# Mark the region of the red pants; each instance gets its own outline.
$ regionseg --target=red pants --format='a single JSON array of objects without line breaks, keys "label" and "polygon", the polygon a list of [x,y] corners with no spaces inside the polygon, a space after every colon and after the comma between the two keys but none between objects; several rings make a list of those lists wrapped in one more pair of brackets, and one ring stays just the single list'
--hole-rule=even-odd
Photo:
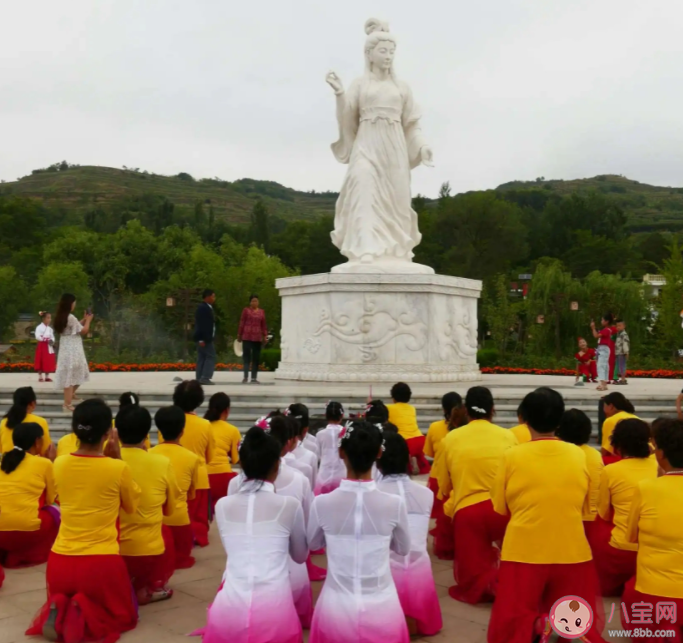
[{"label": "red pants", "polygon": [[495,599],[499,558],[499,551],[492,543],[502,541],[509,518],[496,513],[490,500],[486,500],[457,511],[453,519],[454,547],[455,554],[454,565],[454,577],[457,584],[449,589],[450,596],[457,600],[472,604],[491,601]]},{"label": "red pants", "polygon": [[201,547],[206,547],[209,543],[208,535],[209,529],[209,517],[210,493],[208,489],[197,490],[194,500],[188,500],[188,506],[194,539],[195,543]]},{"label": "red pants", "polygon": [[445,515],[443,509],[444,501],[438,498],[438,483],[436,479],[430,477],[428,480],[428,486],[434,494],[434,501],[432,517],[436,519],[436,524],[434,529],[430,532],[433,536],[434,540],[433,547],[433,552],[436,557],[442,560],[453,560],[454,556],[454,548],[453,525],[451,518]]},{"label": "red pants", "polygon": [[174,558],[174,569],[185,569],[193,567],[195,563],[195,558],[191,555],[194,543],[194,537],[191,523],[183,526],[167,526],[172,538],[172,545],[167,545],[168,548],[172,550]]},{"label": "red pants", "polygon": [[409,450],[410,457],[416,457],[420,475],[428,474],[432,468],[424,455],[425,436],[421,436],[406,440]]},{"label": "red pants", "polygon": [[[622,628],[627,629],[649,629],[653,636],[632,638],[633,642],[652,643],[683,643],[683,598],[670,598],[644,594],[635,589],[635,577],[626,584],[622,600],[625,604],[629,619],[629,623],[625,622],[623,612],[621,612]],[[673,624],[670,619],[662,619],[660,623],[656,623],[657,603],[674,603],[676,607],[676,618]],[[632,606],[636,603],[649,603],[653,608],[651,615],[652,623],[646,624],[633,623],[634,620],[640,620],[642,614],[634,613]],[[676,635],[665,637],[659,636],[655,633],[673,629]],[[617,605],[617,609],[621,606]]]},{"label": "red pants", "polygon": [[140,604],[147,604],[143,597],[165,588],[175,569],[175,550],[173,542],[173,535],[168,527],[163,526],[162,530],[165,546],[165,552],[159,555],[141,556],[122,556],[128,570],[132,585],[137,594]]},{"label": "red pants", "polygon": [[120,638],[121,633],[134,629],[138,620],[137,610],[127,569],[120,555],[66,556],[51,552],[47,564],[46,578],[48,599],[27,631],[25,635],[40,635],[49,614],[51,604],[57,605],[59,610],[56,626],[58,634],[62,634],[61,629],[69,603],[77,604],[85,622],[84,641],[102,641],[106,643],[112,643]]},{"label": "red pants", "polygon": [[581,362],[578,363],[578,372],[580,376],[584,376],[590,380],[597,380],[597,365],[596,361],[591,361],[587,363]]},{"label": "red pants", "polygon": [[534,625],[539,617],[548,613],[553,604],[563,596],[574,595],[584,598],[591,606],[594,616],[594,627],[586,634],[586,639],[592,643],[604,643],[601,633],[604,625],[604,615],[601,602],[596,601],[597,581],[592,561],[572,564],[533,564],[503,561],[500,566],[497,594],[491,614],[487,637],[488,643],[530,643],[533,639]]},{"label": "red pants", "polygon": [[209,482],[211,490],[211,502],[212,512],[214,512],[217,501],[223,497],[227,496],[227,492],[229,483],[237,474],[233,472],[229,473],[223,473],[209,474]]},{"label": "red pants", "polygon": [[608,597],[621,596],[625,585],[636,573],[637,551],[622,550],[614,547],[598,538],[593,547],[593,552],[595,567],[598,577],[601,595]]},{"label": "red pants", "polygon": [[2,588],[3,582],[4,584],[5,574],[3,568],[0,565],[0,588]]},{"label": "red pants", "polygon": [[38,565],[46,562],[59,530],[59,525],[50,512],[46,509],[39,511],[41,526],[37,531],[0,531],[0,563],[9,568]]}]

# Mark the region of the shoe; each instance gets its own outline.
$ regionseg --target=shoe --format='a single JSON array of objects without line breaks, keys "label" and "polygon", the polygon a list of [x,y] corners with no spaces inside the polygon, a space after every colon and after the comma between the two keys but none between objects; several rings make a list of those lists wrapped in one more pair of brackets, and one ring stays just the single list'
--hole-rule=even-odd
[{"label": "shoe", "polygon": [[576,381],[574,385],[576,387],[582,387],[584,386],[584,382],[582,381]]},{"label": "shoe", "polygon": [[242,380],[242,384],[248,384],[248,378],[245,378]]},{"label": "shoe", "polygon": [[75,407],[72,405],[63,405],[62,407],[64,412],[71,413],[72,413],[75,411]]},{"label": "shoe", "polygon": [[209,385],[216,385],[209,379],[202,379],[201,381],[200,379],[200,384],[204,386]]},{"label": "shoe", "polygon": [[42,378],[39,378],[38,382],[41,383],[45,382],[46,380]]},{"label": "shoe", "polygon": [[48,377],[43,381],[48,382],[52,382],[54,381],[50,378]]},{"label": "shoe", "polygon": [[85,620],[79,604],[76,599],[72,599],[67,609],[63,627],[63,643],[82,643],[85,633]]},{"label": "shoe", "polygon": [[42,630],[42,636],[49,641],[57,641],[59,637],[56,627],[59,611],[57,603],[54,600],[50,605],[47,619],[43,625]]},{"label": "shoe", "polygon": [[252,379],[251,381],[251,385],[252,384],[260,385],[260,382],[256,379]]}]

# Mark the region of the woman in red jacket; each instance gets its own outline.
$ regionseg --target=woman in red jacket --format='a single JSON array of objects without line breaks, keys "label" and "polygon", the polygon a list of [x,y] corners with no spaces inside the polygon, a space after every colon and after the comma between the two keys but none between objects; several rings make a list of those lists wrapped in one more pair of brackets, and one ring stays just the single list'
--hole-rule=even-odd
[{"label": "woman in red jacket", "polygon": [[249,306],[243,309],[238,332],[238,341],[243,342],[243,352],[244,374],[243,384],[247,384],[251,368],[251,384],[259,384],[258,377],[258,370],[260,362],[260,356],[262,345],[267,342],[267,330],[265,313],[259,306],[259,296],[253,293],[250,298]]}]

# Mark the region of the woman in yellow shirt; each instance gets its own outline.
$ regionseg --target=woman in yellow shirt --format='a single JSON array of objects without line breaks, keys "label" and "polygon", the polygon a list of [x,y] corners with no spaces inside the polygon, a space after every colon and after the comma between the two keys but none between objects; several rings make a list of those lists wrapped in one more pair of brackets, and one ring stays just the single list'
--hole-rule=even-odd
[{"label": "woman in yellow shirt", "polygon": [[[58,458],[54,465],[55,484],[61,507],[62,520],[59,532],[48,559],[46,574],[48,599],[26,634],[43,636],[51,641],[62,640],[71,643],[101,640],[112,643],[123,633],[132,629],[137,625],[138,616],[127,568],[119,552],[118,525],[120,509],[131,515],[136,511],[141,490],[133,480],[129,466],[121,460],[118,434],[111,428],[112,411],[102,399],[88,399],[75,408],[72,419],[72,428],[79,441],[80,447],[75,453]],[[105,453],[104,443],[110,438]]]},{"label": "woman in yellow shirt", "polygon": [[238,446],[241,440],[241,434],[238,428],[227,422],[230,412],[231,401],[227,394],[220,392],[213,395],[209,401],[209,406],[203,419],[210,421],[215,445],[213,461],[208,465],[209,482],[211,490],[211,503],[213,511],[218,500],[226,496],[229,482],[236,475],[231,466],[239,462]]},{"label": "woman in yellow shirt", "polygon": [[44,435],[43,428],[36,423],[22,423],[13,430],[14,448],[3,456],[0,468],[0,562],[8,568],[37,565],[46,562],[59,528],[59,511],[51,506],[55,500],[55,489],[52,462],[47,458],[40,457]]},{"label": "woman in yellow shirt", "polygon": [[621,420],[628,419],[637,418],[633,404],[620,392],[612,392],[602,398],[603,406],[603,410],[606,418],[603,424],[601,432],[601,452],[603,459],[605,465],[616,462],[622,458],[615,453],[611,443],[611,435],[617,425]]},{"label": "woman in yellow shirt", "polygon": [[15,390],[13,394],[13,403],[3,419],[0,422],[0,452],[4,454],[9,452],[13,449],[14,445],[12,434],[14,428],[23,422],[31,422],[39,424],[44,429],[44,434],[42,442],[42,455],[45,455],[52,443],[49,432],[48,424],[43,417],[32,414],[37,405],[37,399],[33,387],[22,387]]},{"label": "woman in yellow shirt", "polygon": [[433,459],[432,467],[428,481],[428,487],[434,495],[434,502],[431,517],[437,521],[435,527],[431,532],[434,538],[433,547],[434,555],[441,560],[453,560],[454,554],[454,547],[452,519],[445,515],[443,508],[444,500],[439,491],[438,478],[439,454],[442,441],[451,430],[467,423],[466,412],[462,398],[457,392],[448,392],[442,398],[441,403],[444,419],[438,421],[431,424],[427,433],[424,449],[424,454]]},{"label": "woman in yellow shirt", "polygon": [[478,386],[468,389],[465,401],[469,424],[450,432],[442,441],[438,469],[440,493],[449,500],[444,505],[444,512],[453,519],[454,547],[454,577],[457,584],[449,589],[450,596],[457,600],[472,604],[492,601],[495,597],[498,556],[496,546],[503,538],[508,520],[497,514],[492,505],[490,491],[502,458],[506,451],[517,445],[517,440],[511,432],[493,424],[494,401],[489,388]]},{"label": "woman in yellow shirt", "polygon": [[430,472],[430,464],[426,459],[423,451],[425,443],[425,438],[418,426],[415,407],[409,404],[412,396],[412,392],[408,384],[401,382],[394,384],[391,390],[392,404],[388,406],[389,412],[389,422],[397,426],[399,434],[406,440],[410,451],[411,465],[414,461],[420,476]]},{"label": "woman in yellow shirt", "polygon": [[627,419],[619,422],[611,435],[611,446],[614,453],[620,456],[621,460],[608,465],[602,470],[598,503],[598,511],[601,519],[607,523],[608,527],[604,532],[604,537],[599,537],[592,543],[594,557],[603,596],[620,596],[627,581],[636,574],[637,546],[627,539],[627,524],[633,498],[639,484],[644,480],[654,480],[659,473],[656,458],[650,454],[650,426],[640,419]]},{"label": "woman in yellow shirt", "polygon": [[604,465],[599,451],[588,444],[592,433],[592,424],[590,419],[584,412],[577,409],[570,409],[564,413],[556,434],[562,440],[577,445],[585,455],[589,473],[591,490],[590,505],[583,514],[583,523],[586,536],[591,547],[598,535],[597,530],[597,512],[601,475]]},{"label": "woman in yellow shirt", "polygon": [[[650,604],[656,607],[655,617],[659,616],[660,605],[665,604],[668,612],[663,619],[655,618],[647,627],[651,632],[651,637],[639,639],[649,643],[683,640],[683,571],[683,522],[680,517],[683,504],[683,421],[668,419],[653,423],[656,461],[664,474],[659,478],[642,481],[634,494],[627,526],[627,539],[638,546],[636,577],[628,582],[622,599],[629,611],[634,604]],[[677,634],[672,638],[666,638],[661,630],[674,630]]]},{"label": "woman in yellow shirt", "polygon": [[497,513],[510,517],[502,547],[497,592],[489,623],[487,643],[527,643],[534,640],[546,641],[550,628],[548,613],[555,602],[566,596],[581,596],[591,607],[596,622],[582,640],[594,643],[602,643],[601,631],[603,624],[600,612],[596,611],[597,582],[590,549],[583,527],[583,513],[590,505],[590,477],[585,455],[579,447],[559,440],[555,434],[564,413],[564,401],[557,391],[544,387],[530,393],[523,399],[522,412],[531,432],[532,440],[508,450],[504,455],[491,491],[493,505]]}]

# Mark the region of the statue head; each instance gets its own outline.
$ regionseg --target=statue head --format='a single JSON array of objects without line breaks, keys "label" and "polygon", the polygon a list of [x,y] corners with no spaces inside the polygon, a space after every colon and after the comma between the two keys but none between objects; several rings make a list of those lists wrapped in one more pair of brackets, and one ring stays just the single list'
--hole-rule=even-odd
[{"label": "statue head", "polygon": [[396,45],[396,39],[389,31],[388,23],[372,18],[365,22],[365,31],[367,35],[365,43],[365,49],[366,71],[371,71],[375,68],[387,69],[393,76],[393,62]]}]

